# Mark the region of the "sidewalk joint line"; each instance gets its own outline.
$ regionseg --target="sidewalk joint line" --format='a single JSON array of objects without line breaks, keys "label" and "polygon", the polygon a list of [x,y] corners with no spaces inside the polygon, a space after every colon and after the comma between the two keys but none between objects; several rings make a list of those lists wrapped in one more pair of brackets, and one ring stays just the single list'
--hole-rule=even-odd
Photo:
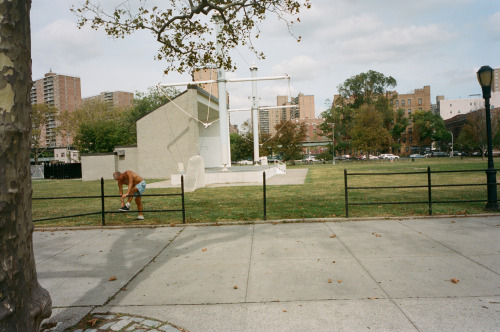
[{"label": "sidewalk joint line", "polygon": [[96,306],[96,308],[99,307],[103,307],[107,305],[125,288],[140,274],[153,262],[154,262],[157,257],[171,245],[174,241],[185,229],[185,227],[182,227],[178,233],[170,240],[168,242],[152,259],[148,262],[136,273],[121,287],[120,287],[116,293],[112,295],[101,305]]},{"label": "sidewalk joint line", "polygon": [[[362,268],[370,277],[373,281],[387,297],[387,298],[399,310],[414,327],[417,331],[421,331],[417,326],[416,324],[405,312],[395,301],[387,292],[377,281],[374,277],[350,249],[341,239],[341,238],[338,234],[336,237],[344,247],[352,256],[358,263]],[[326,222],[326,224],[325,224],[332,234],[334,232]]]},{"label": "sidewalk joint line", "polygon": [[250,281],[250,275],[252,262],[253,256],[253,251],[255,235],[255,225],[252,225],[252,237],[249,263],[248,266],[248,270],[246,287],[245,294],[245,304],[247,301],[247,299]]},{"label": "sidewalk joint line", "polygon": [[[497,272],[493,270],[479,262],[477,262],[471,258],[466,256],[462,253],[444,244],[433,238],[429,235],[423,233],[408,225],[402,224],[404,223],[398,222],[402,225],[416,232],[417,234],[422,235],[428,239],[444,247],[458,255],[482,267],[492,272],[497,275],[500,275],[500,273]],[[486,225],[488,224],[483,224]]]}]

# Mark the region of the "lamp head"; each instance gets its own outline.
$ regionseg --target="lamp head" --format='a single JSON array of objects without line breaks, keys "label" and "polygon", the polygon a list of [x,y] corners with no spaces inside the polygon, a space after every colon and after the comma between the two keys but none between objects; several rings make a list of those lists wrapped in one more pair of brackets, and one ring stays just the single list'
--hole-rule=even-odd
[{"label": "lamp head", "polygon": [[477,75],[478,81],[483,91],[483,98],[490,98],[491,96],[491,85],[493,77],[493,69],[489,66],[483,66],[477,71]]}]

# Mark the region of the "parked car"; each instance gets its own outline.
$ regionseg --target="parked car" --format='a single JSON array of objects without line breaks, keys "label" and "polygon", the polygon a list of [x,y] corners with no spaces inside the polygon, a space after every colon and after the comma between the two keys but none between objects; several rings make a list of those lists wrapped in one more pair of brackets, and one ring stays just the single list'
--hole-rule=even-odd
[{"label": "parked car", "polygon": [[378,157],[373,155],[369,155],[369,160],[377,160],[380,158]]},{"label": "parked car", "polygon": [[351,159],[351,156],[349,155],[342,155],[340,158],[343,160],[347,160]]},{"label": "parked car", "polygon": [[253,162],[248,160],[241,160],[236,163],[239,165],[253,165]]},{"label": "parked car", "polygon": [[426,155],[416,154],[412,154],[408,157],[413,158],[427,158],[427,157]]},{"label": "parked car", "polygon": [[444,152],[438,151],[433,151],[431,157],[449,157],[449,155]]},{"label": "parked car", "polygon": [[473,151],[472,156],[477,157],[483,156],[482,155],[482,153],[480,152],[476,152],[478,151],[474,152]]},{"label": "parked car", "polygon": [[397,159],[399,159],[399,156],[391,154],[383,154],[379,156],[379,158],[392,160]]}]

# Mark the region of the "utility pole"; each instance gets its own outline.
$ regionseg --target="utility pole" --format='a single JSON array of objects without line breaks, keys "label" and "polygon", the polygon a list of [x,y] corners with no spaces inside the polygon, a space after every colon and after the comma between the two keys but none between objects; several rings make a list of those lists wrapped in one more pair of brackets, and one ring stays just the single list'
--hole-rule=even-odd
[{"label": "utility pole", "polygon": [[332,123],[332,147],[333,153],[333,157],[332,161],[333,159],[332,165],[335,165],[335,148],[334,133],[335,123]]},{"label": "utility pole", "polygon": [[[220,132],[221,163],[223,168],[222,171],[227,171],[227,167],[232,165],[231,164],[230,147],[229,124],[227,102],[226,84],[225,71],[223,68],[218,68],[217,75],[218,90],[219,110]],[[218,17],[217,24],[217,39],[220,34],[222,30],[223,21]],[[217,53],[218,57],[222,58],[222,45],[217,41]]]},{"label": "utility pole", "polygon": [[[258,162],[260,158],[259,147],[259,118],[258,109],[257,86],[257,81],[253,79],[252,84],[252,118],[253,140],[253,159],[254,165],[258,165]],[[251,74],[251,78],[254,79],[256,78],[258,68],[254,64],[250,68]]]}]

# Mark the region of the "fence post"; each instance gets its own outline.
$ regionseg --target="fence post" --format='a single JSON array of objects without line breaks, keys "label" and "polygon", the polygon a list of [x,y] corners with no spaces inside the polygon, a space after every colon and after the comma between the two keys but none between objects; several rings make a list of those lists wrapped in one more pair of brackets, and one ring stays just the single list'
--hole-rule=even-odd
[{"label": "fence post", "polygon": [[350,217],[349,216],[348,211],[348,195],[347,178],[347,169],[344,169],[344,174],[345,192],[345,204],[346,218]]},{"label": "fence post", "polygon": [[267,173],[263,172],[263,209],[264,215],[263,220],[267,220],[266,209],[266,174]]},{"label": "fence post", "polygon": [[431,183],[431,174],[430,167],[429,165],[427,169],[428,181],[428,197],[429,211],[429,215],[432,215],[432,204]]},{"label": "fence post", "polygon": [[102,220],[102,226],[105,226],[105,210],[104,193],[104,180],[102,176],[101,179],[101,204],[102,208],[101,212]]},{"label": "fence post", "polygon": [[181,176],[181,183],[182,201],[182,212],[183,224],[185,224],[185,203],[184,186],[184,178],[182,174]]}]

